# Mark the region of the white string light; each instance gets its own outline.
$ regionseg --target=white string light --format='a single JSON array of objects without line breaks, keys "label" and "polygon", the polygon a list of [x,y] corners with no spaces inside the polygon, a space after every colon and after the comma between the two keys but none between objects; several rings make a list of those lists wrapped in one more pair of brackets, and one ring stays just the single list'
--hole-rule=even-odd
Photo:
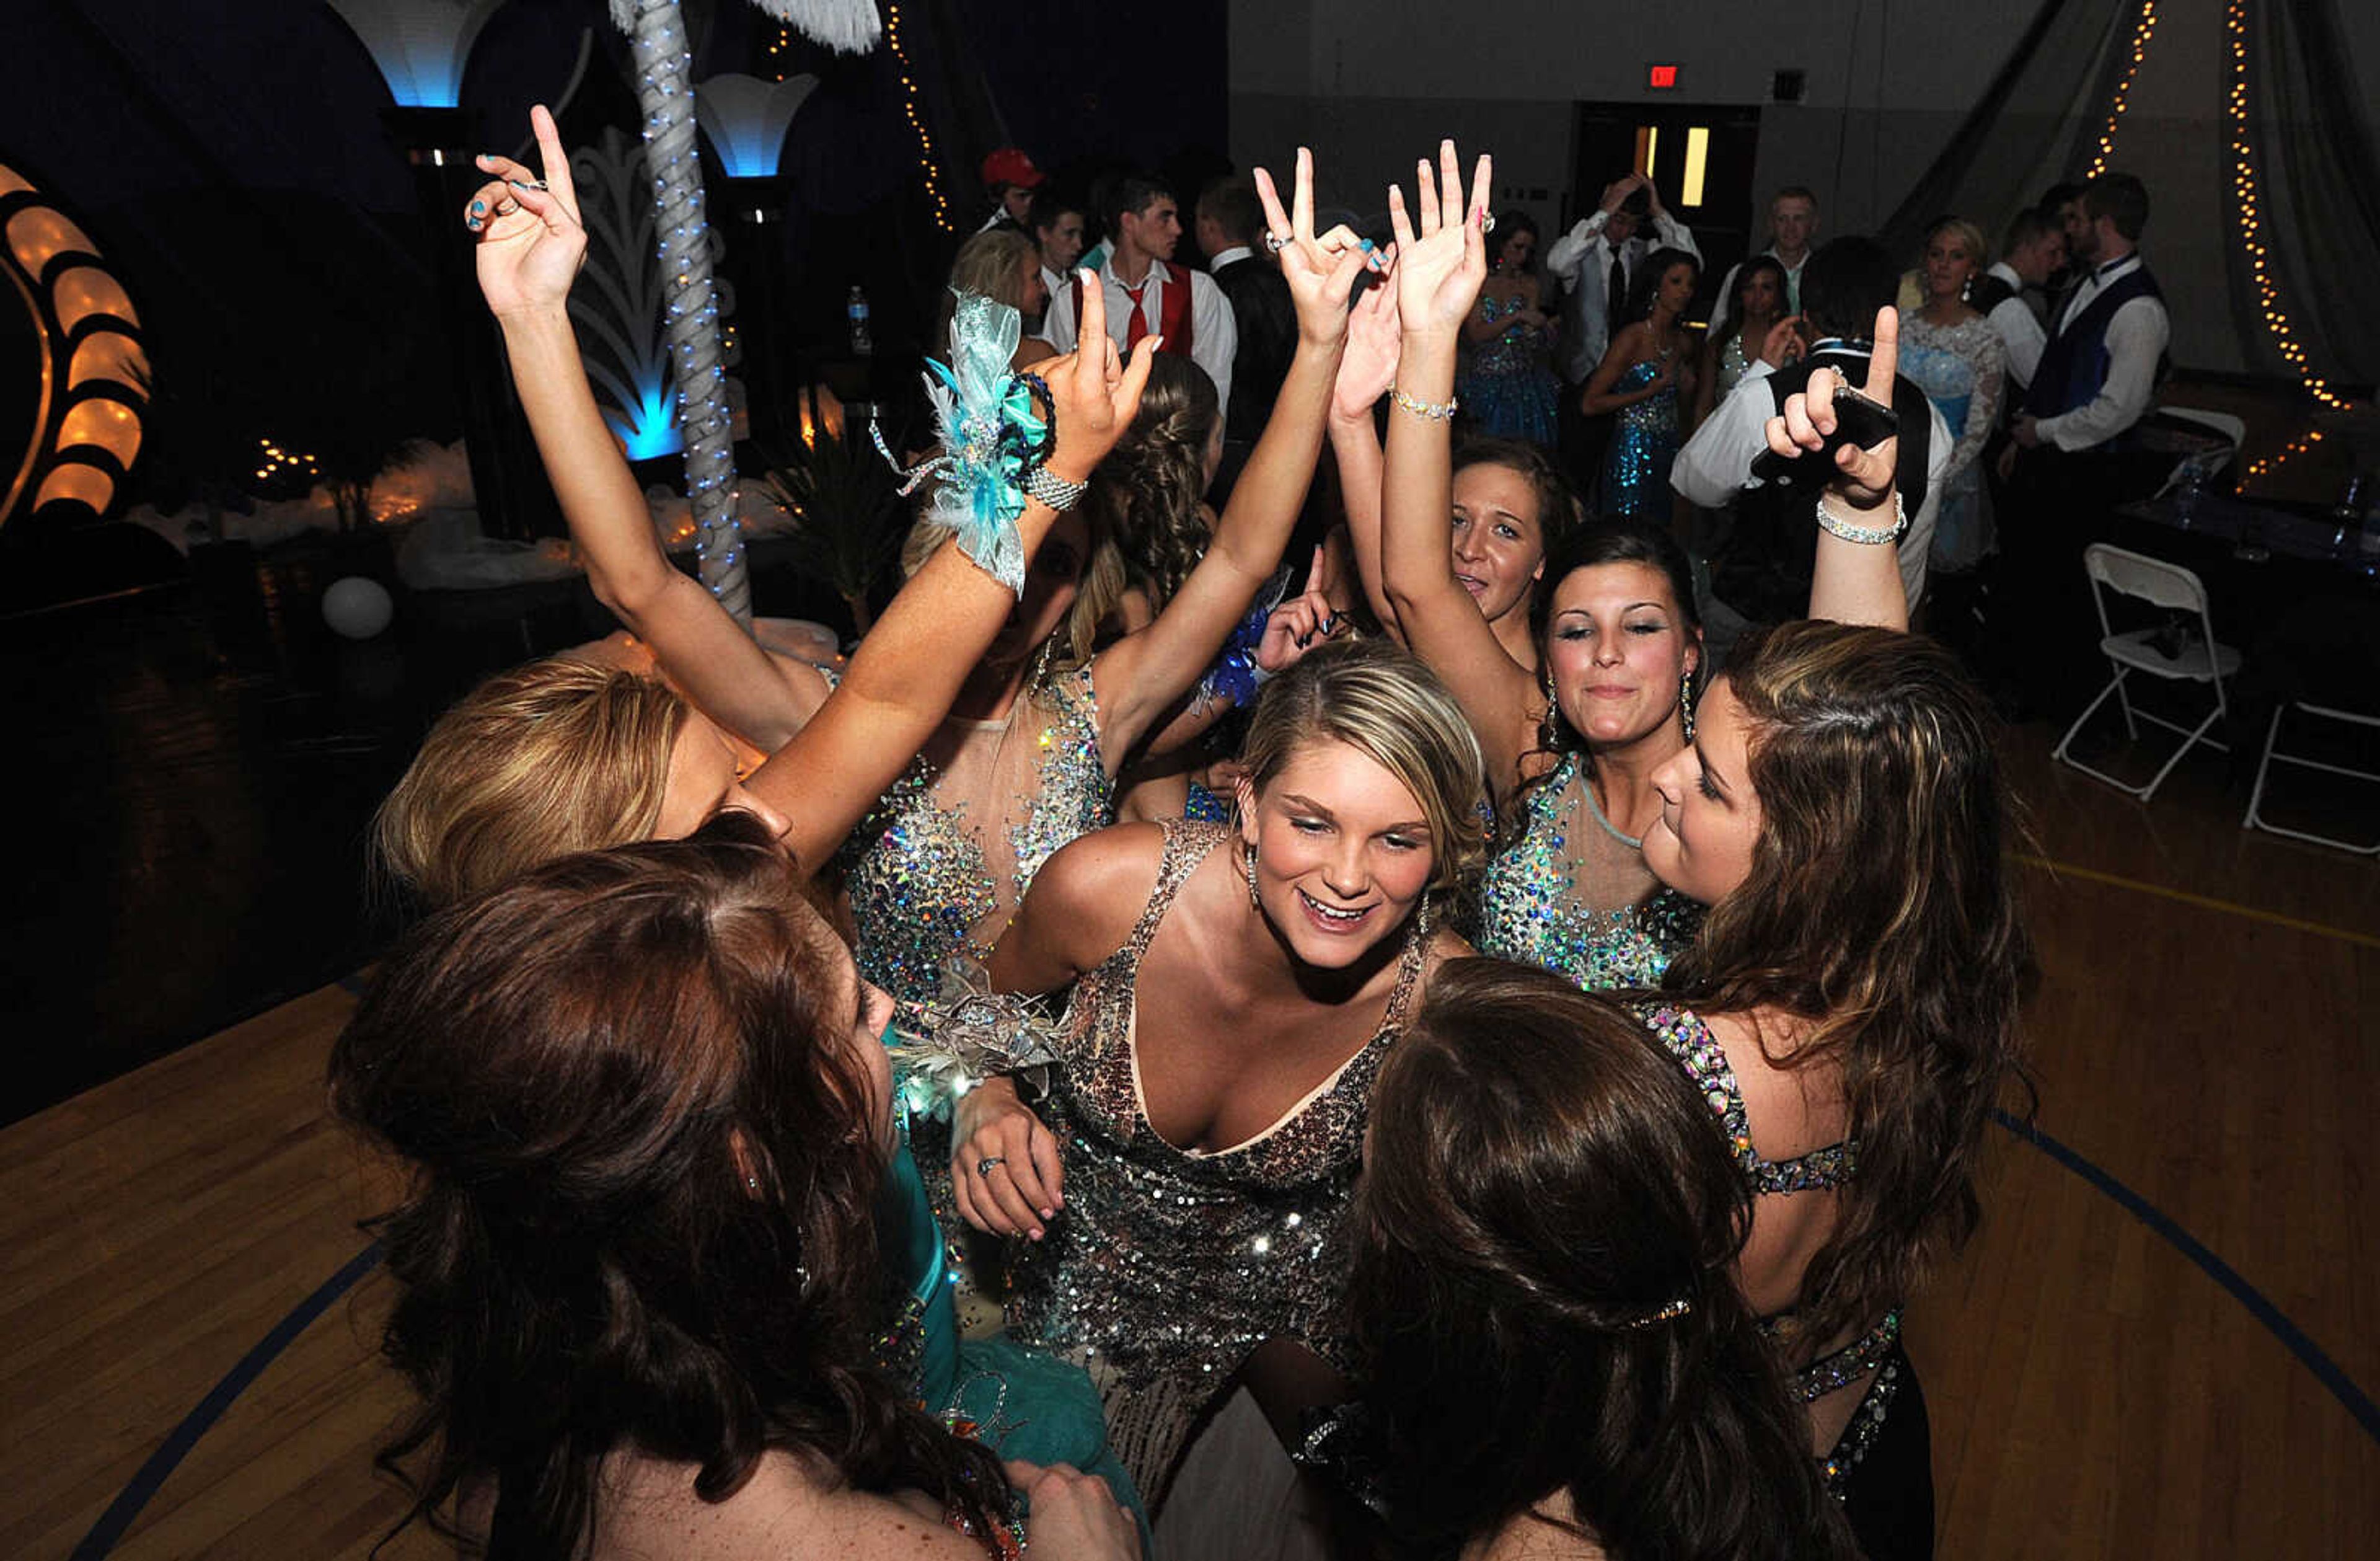
[{"label": "white string light", "polygon": [[2156,0],[2143,0],[2130,47],[2130,57],[2115,89],[2105,127],[2099,138],[2096,154],[2085,176],[2095,178],[2105,172],[2113,154],[2118,126],[2128,107],[2131,91],[2157,25]]},{"label": "white string light", "polygon": [[898,4],[887,2],[885,35],[892,47],[904,92],[904,112],[918,140],[920,150],[919,164],[928,195],[933,206],[933,220],[945,232],[955,232],[946,199],[941,189],[932,140],[918,110],[917,88],[910,74],[910,66],[901,42],[901,13]]},{"label": "white string light", "polygon": [[2228,0],[2226,18],[2228,88],[2226,103],[2230,122],[2235,206],[2241,242],[2254,279],[2265,325],[2277,350],[2313,396],[2325,407],[2344,410],[2348,405],[2311,367],[2305,349],[2295,336],[2283,306],[2278,284],[2267,263],[2267,249],[2262,234],[2260,182],[2255,164],[2249,102],[2246,0]]}]

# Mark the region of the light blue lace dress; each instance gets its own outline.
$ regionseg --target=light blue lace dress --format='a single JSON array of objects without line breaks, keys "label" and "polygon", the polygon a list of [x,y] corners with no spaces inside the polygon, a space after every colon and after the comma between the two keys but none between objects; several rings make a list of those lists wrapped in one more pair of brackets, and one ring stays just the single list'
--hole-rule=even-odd
[{"label": "light blue lace dress", "polygon": [[1526,795],[1520,836],[1491,859],[1479,886],[1471,940],[1481,953],[1551,970],[1587,991],[1656,986],[1672,957],[1694,936],[1703,910],[1698,904],[1658,884],[1644,864],[1640,843],[1609,823],[1585,780],[1585,760],[1574,752]]},{"label": "light blue lace dress", "polygon": [[[1556,442],[1556,397],[1559,386],[1549,364],[1551,338],[1548,331],[1515,321],[1488,342],[1465,348],[1465,365],[1459,375],[1455,395],[1484,433],[1550,445]],[[1503,302],[1490,296],[1480,299],[1481,318],[1490,323],[1518,315],[1528,304],[1520,295]]]},{"label": "light blue lace dress", "polygon": [[1929,554],[1929,567],[1950,574],[1973,568],[1996,550],[1996,540],[1979,457],[1998,420],[2005,378],[2006,350],[1987,318],[1978,315],[1949,328],[1932,324],[1915,311],[1903,312],[1900,372],[1920,386],[1940,414],[1955,444],[1940,488],[1940,501]]}]

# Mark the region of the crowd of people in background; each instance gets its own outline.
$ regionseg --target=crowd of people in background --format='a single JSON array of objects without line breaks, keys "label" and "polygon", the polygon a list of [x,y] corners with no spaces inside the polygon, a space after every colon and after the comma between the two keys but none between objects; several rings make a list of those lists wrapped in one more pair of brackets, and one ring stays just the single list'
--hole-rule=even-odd
[{"label": "crowd of people in background", "polygon": [[[1998,229],[1946,214],[1912,254],[1823,228],[1809,188],[1776,191],[1765,242],[1706,288],[1703,250],[1649,179],[1627,173],[1552,243],[1445,142],[1389,192],[1377,232],[1319,216],[1312,159],[1185,191],[1139,173],[1065,194],[1016,148],[984,159],[989,216],[957,249],[937,339],[988,374],[946,433],[897,595],[832,665],[771,651],[670,561],[587,389],[565,306],[584,241],[563,147],[539,110],[539,169],[492,157],[468,216],[481,285],[572,534],[627,636],[505,673],[444,716],[380,818],[382,860],[423,909],[334,1056],[337,1109],[415,1169],[385,1231],[398,1298],[386,1345],[422,1408],[388,1452],[427,1518],[504,1555],[926,1555],[1909,1557],[1933,1551],[1930,1421],[1900,1322],[1980,1219],[1974,1160],[1988,1115],[2022,1099],[2016,1018],[2032,978],[1987,679],[2032,694],[2091,516],[2145,479],[2126,438],[2153,399],[2169,329],[2140,249],[2147,194],[2122,173],[2058,189]],[[1936,625],[2023,624],[2023,664],[1961,665],[1991,635],[1912,633],[1922,605]]]}]

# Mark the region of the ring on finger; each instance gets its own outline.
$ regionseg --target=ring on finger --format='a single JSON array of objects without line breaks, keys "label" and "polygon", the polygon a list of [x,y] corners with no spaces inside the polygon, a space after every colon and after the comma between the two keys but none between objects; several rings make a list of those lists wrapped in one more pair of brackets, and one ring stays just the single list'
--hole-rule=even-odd
[{"label": "ring on finger", "polygon": [[979,1177],[988,1176],[991,1169],[1004,1164],[1004,1156],[994,1155],[985,1157],[978,1163],[977,1173]]},{"label": "ring on finger", "polygon": [[1267,232],[1264,241],[1269,250],[1277,254],[1293,241],[1293,236],[1273,232]]}]

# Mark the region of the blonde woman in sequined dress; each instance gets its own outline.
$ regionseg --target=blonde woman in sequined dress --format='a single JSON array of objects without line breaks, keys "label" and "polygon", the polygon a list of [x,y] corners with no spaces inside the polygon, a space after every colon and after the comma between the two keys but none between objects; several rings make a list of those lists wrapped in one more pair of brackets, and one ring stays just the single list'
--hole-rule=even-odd
[{"label": "blonde woman in sequined dress", "polygon": [[1009,1079],[992,1079],[962,1101],[953,1167],[963,1213],[978,1227],[1014,1238],[1010,1324],[1016,1335],[1085,1363],[1108,1398],[1111,1445],[1155,1507],[1163,1501],[1191,1428],[1240,1380],[1287,1435],[1300,1409],[1342,1396],[1342,1223],[1359,1159],[1370,1083],[1439,961],[1466,948],[1443,924],[1442,903],[1482,849],[1477,745],[1445,688],[1410,655],[1376,640],[1320,646],[1261,693],[1244,755],[1235,823],[1123,824],[1077,840],[1051,860],[996,954],[992,980],[1005,991],[1075,991],[1057,1046],[1062,1071],[1038,1116]]}]

